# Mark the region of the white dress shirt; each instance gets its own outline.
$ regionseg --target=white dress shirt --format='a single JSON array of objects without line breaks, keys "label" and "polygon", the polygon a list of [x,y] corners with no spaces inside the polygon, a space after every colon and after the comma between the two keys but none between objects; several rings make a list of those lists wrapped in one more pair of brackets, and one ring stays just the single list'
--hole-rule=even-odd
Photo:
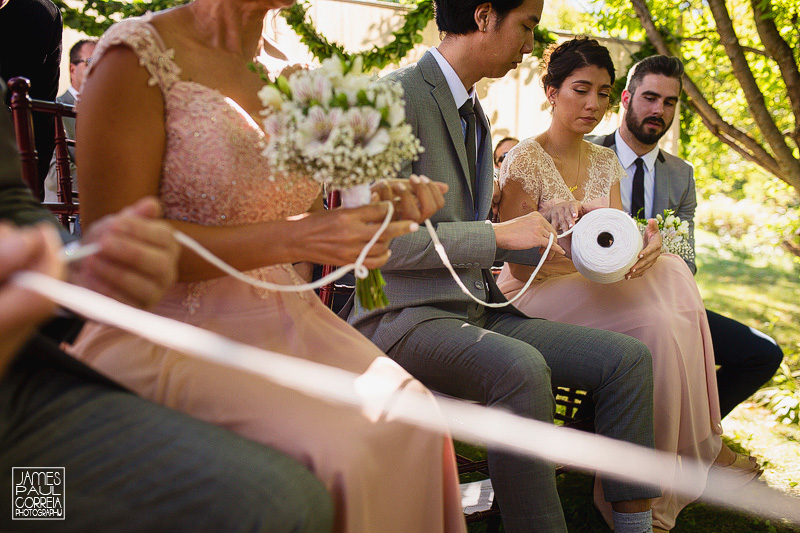
[{"label": "white dress shirt", "polygon": [[[626,172],[626,177],[620,181],[620,190],[622,205],[626,212],[630,212],[632,192],[633,178],[636,169],[635,160],[639,157],[625,142],[620,135],[618,129],[615,134],[616,151],[619,159]],[[652,218],[654,215],[653,210],[655,179],[655,164],[659,151],[659,147],[657,146],[652,150],[641,157],[644,164],[644,191],[645,209],[644,207],[645,218]]]}]

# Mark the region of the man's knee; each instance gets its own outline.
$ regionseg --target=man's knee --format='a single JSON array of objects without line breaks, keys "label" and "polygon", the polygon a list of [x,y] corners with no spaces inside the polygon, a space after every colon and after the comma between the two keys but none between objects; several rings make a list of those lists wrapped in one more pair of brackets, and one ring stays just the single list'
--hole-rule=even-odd
[{"label": "man's knee", "polygon": [[[319,533],[332,531],[334,513],[331,497],[320,481],[301,465],[288,458],[276,453],[268,453],[266,459],[252,461],[250,468],[241,474],[249,478],[240,491],[231,491],[227,502],[220,502],[222,506],[229,507],[231,528],[227,531],[245,532],[298,532]],[[246,490],[247,486],[256,490]]]},{"label": "man's knee", "polygon": [[[283,494],[285,506],[281,509],[279,520],[272,512],[268,518],[266,526],[258,531],[275,531],[321,533],[326,533],[332,531],[334,520],[334,510],[331,497],[320,482],[315,479],[307,482],[297,491],[296,488]],[[280,524],[282,528],[276,527]]]},{"label": "man's knee", "polygon": [[779,368],[784,358],[784,353],[778,344],[772,338],[768,338],[769,342],[765,342],[762,357],[763,365],[771,377]]},{"label": "man's knee", "polygon": [[645,344],[635,338],[620,334],[615,334],[614,339],[617,348],[608,353],[615,353],[616,359],[617,370],[624,373],[629,377],[626,379],[640,379],[652,383],[652,374],[653,370],[651,353]]},{"label": "man's knee", "polygon": [[530,352],[520,353],[513,357],[508,358],[500,369],[489,391],[488,404],[502,406],[520,415],[540,420],[551,420],[554,408],[554,400],[552,395],[551,372],[546,363],[539,353],[531,348]]}]

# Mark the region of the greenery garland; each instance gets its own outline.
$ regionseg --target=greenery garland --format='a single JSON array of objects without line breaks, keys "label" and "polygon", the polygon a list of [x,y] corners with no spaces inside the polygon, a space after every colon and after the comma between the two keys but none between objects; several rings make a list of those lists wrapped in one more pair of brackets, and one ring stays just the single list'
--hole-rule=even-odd
[{"label": "greenery garland", "polygon": [[[333,43],[317,32],[313,24],[307,20],[307,4],[297,2],[281,13],[289,25],[298,35],[314,57],[320,60],[337,55],[341,56],[350,62],[357,57],[361,58],[365,70],[381,69],[390,64],[399,62],[416,45],[422,43],[422,32],[434,16],[434,7],[433,0],[420,0],[414,9],[406,14],[403,26],[391,34],[391,40],[382,47],[375,46],[367,51],[355,53],[347,53],[339,43]],[[83,0],[80,8],[72,8],[62,0],[53,0],[61,11],[65,26],[81,31],[91,36],[100,36],[114,23],[124,18],[144,15],[147,11],[158,11],[186,3],[191,0]],[[535,27],[534,34],[535,45],[533,54],[540,58],[546,46],[555,41],[554,37],[545,29]]]},{"label": "greenery garland", "polygon": [[341,56],[350,62],[360,55],[365,72],[373,68],[381,69],[389,64],[398,62],[417,44],[422,42],[422,32],[434,15],[433,0],[421,0],[416,7],[405,15],[405,22],[402,27],[392,33],[392,38],[389,43],[382,47],[375,46],[367,51],[356,53],[349,53],[345,51],[343,46],[337,43],[332,43],[317,32],[313,24],[306,19],[307,9],[305,4],[298,2],[281,13],[289,25],[301,38],[301,42],[307,46],[311,54],[320,61],[336,55]]},{"label": "greenery garland", "polygon": [[[434,17],[434,7],[433,0],[420,0],[415,8],[406,14],[403,26],[391,34],[392,38],[387,44],[381,47],[375,46],[367,51],[355,53],[347,53],[339,43],[333,43],[317,32],[315,26],[306,18],[307,10],[306,5],[299,2],[281,12],[289,25],[301,39],[315,58],[322,60],[338,54],[350,62],[357,57],[361,58],[365,70],[381,69],[390,64],[399,62],[416,44],[420,44],[423,40],[421,33]],[[541,58],[544,50],[549,44],[555,42],[555,38],[546,30],[537,26],[534,31],[534,42],[540,46],[534,46],[534,56]]]},{"label": "greenery garland", "polygon": [[82,0],[80,8],[72,8],[62,0],[52,0],[62,13],[63,22],[65,26],[82,32],[90,36],[100,37],[113,23],[126,18],[144,15],[148,11],[160,11],[172,7],[188,3],[191,0],[127,0],[123,1],[117,0]]}]

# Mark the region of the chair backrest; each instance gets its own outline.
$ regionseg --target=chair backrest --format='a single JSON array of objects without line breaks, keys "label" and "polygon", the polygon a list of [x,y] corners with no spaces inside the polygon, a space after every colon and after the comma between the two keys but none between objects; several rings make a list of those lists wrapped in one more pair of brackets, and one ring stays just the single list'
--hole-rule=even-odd
[{"label": "chair backrest", "polygon": [[38,155],[34,144],[33,112],[54,115],[55,131],[55,153],[58,182],[57,186],[58,202],[46,202],[42,204],[56,215],[64,226],[69,228],[70,222],[78,213],[79,207],[74,197],[68,150],[68,146],[74,146],[74,140],[67,139],[63,121],[65,117],[76,118],[76,111],[74,106],[61,103],[31,99],[29,95],[30,81],[23,77],[16,77],[9,80],[8,87],[11,93],[11,108],[17,143],[21,158],[22,176],[37,199],[41,194],[38,176]]},{"label": "chair backrest", "polygon": [[[332,282],[324,286],[319,289],[319,295],[323,303],[337,314],[345,304],[354,290],[354,279],[351,273],[337,282]],[[333,189],[327,196],[326,209],[333,209],[341,206],[341,199],[339,191]],[[326,264],[322,266],[321,276],[323,277],[334,271],[337,267]]]}]

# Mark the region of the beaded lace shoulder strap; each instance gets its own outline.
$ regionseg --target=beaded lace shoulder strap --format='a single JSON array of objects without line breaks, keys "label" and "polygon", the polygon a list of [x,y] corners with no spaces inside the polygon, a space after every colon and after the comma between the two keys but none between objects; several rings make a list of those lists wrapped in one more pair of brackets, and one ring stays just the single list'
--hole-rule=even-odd
[{"label": "beaded lace shoulder strap", "polygon": [[127,19],[115,24],[107,30],[99,42],[93,54],[93,60],[87,73],[89,75],[94,65],[98,63],[104,53],[109,49],[115,46],[122,45],[129,47],[139,58],[139,64],[147,70],[150,75],[148,85],[153,86],[158,85],[165,94],[174,83],[180,79],[180,69],[174,61],[174,50],[166,48],[155,28],[149,22],[151,14],[143,16]]},{"label": "beaded lace shoulder strap", "polygon": [[609,196],[612,185],[622,179],[625,175],[625,171],[621,164],[615,152],[610,148],[588,143],[589,147],[589,173],[584,188],[584,196],[583,201],[587,202],[599,198]]}]

